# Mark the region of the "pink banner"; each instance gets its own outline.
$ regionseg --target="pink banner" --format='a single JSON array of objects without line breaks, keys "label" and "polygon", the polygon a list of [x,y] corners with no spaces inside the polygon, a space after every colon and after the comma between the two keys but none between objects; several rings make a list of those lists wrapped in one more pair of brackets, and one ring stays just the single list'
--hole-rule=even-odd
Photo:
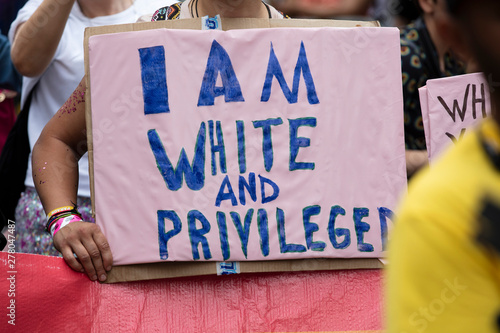
[{"label": "pink banner", "polygon": [[11,254],[0,252],[1,275],[0,282],[0,296],[3,312],[0,327],[0,332],[222,332],[382,332],[381,270],[368,270],[279,273],[197,277],[114,284],[101,284],[91,281],[83,274],[72,271],[61,258],[17,253]]},{"label": "pink banner", "polygon": [[399,41],[398,29],[393,28],[299,28],[293,29],[259,29],[224,31],[153,30],[93,36],[89,41],[96,217],[110,242],[116,265],[173,260],[183,261],[204,260],[227,261],[288,259],[320,257],[382,257],[385,249],[385,238],[392,225],[392,212],[406,184]]}]

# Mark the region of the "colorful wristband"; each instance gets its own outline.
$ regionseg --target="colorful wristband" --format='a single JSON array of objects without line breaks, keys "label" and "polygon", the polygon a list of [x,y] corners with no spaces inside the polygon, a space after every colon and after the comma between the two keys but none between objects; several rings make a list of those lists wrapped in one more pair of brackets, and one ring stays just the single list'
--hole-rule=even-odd
[{"label": "colorful wristband", "polygon": [[51,217],[59,213],[63,212],[67,212],[71,211],[76,208],[72,206],[65,206],[54,209],[47,214],[47,218],[49,221]]},{"label": "colorful wristband", "polygon": [[[61,207],[49,213],[49,217],[47,221],[45,229],[48,232],[53,236],[54,232],[54,226],[59,220],[72,216],[78,216],[82,221],[82,217],[81,215],[78,211],[76,206],[72,207],[70,206],[66,206],[68,207]],[[61,229],[59,227],[57,230]]]},{"label": "colorful wristband", "polygon": [[71,214],[71,215],[63,217],[58,218],[50,227],[49,231],[52,236],[53,238],[57,232],[62,228],[71,223],[81,221],[83,220],[79,214]]}]

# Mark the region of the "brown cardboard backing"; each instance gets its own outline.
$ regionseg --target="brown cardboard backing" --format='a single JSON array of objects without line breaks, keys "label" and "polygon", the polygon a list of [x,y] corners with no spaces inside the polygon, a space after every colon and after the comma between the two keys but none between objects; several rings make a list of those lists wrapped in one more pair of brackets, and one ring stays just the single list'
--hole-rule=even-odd
[{"label": "brown cardboard backing", "polygon": [[[195,276],[212,275],[217,274],[217,262],[167,262],[143,264],[118,266],[112,268],[105,283],[128,282],[132,281]],[[354,259],[302,259],[270,261],[248,261],[240,262],[240,274],[257,273],[286,272],[337,270],[362,269],[381,269],[385,266],[379,259],[373,259],[356,258]]]},{"label": "brown cardboard backing", "polygon": [[[91,115],[90,90],[89,53],[88,44],[90,36],[105,34],[163,28],[172,29],[184,29],[201,30],[201,18],[153,22],[146,22],[86,28],[84,39],[86,86],[86,121],[88,144],[89,169],[93,217],[96,213],[94,202],[95,195],[94,188],[93,160],[92,122]],[[108,274],[107,283],[181,277],[186,276],[211,275],[217,274],[216,262],[165,262],[163,263],[156,263],[120,266],[115,266]],[[257,262],[240,262],[240,273],[251,273],[297,271],[333,270],[350,269],[379,269],[384,266],[379,259],[300,259],[296,260],[265,261]],[[299,27],[303,28],[326,27],[381,27],[378,21],[319,20],[305,19],[254,19],[248,18],[238,19],[222,18],[221,23],[222,30],[262,28],[286,28]]]}]

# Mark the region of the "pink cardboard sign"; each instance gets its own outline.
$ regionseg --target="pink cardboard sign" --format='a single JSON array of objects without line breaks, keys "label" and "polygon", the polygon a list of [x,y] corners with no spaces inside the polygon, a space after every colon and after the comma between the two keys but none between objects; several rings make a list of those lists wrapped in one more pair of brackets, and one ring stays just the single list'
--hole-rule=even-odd
[{"label": "pink cardboard sign", "polygon": [[419,89],[423,122],[429,159],[432,162],[448,147],[453,143],[457,142],[467,133],[467,129],[474,126],[474,125],[491,113],[490,96],[487,83],[482,73],[469,74],[439,79],[428,80],[427,85]]},{"label": "pink cardboard sign", "polygon": [[398,29],[388,28],[305,28],[282,29],[277,28],[223,31],[166,30],[162,29],[94,36],[89,39],[89,66],[90,70],[96,219],[107,237],[117,265],[149,262],[206,260],[223,261],[268,260],[328,257],[381,257],[385,248],[385,238],[392,225],[392,212],[406,184],[399,41]]}]

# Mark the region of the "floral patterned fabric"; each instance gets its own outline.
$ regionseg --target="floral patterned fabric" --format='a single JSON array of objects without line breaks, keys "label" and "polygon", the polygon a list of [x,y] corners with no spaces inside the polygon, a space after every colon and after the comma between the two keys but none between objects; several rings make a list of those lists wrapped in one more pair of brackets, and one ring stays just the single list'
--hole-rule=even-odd
[{"label": "floral patterned fabric", "polygon": [[404,107],[405,144],[407,149],[414,150],[421,150],[426,149],[426,145],[418,89],[426,84],[427,79],[432,79],[456,75],[465,74],[465,65],[459,61],[450,53],[445,54],[445,69],[443,73],[440,69],[438,55],[434,44],[431,39],[428,31],[423,19],[418,19],[414,23],[407,26],[400,33]]}]

